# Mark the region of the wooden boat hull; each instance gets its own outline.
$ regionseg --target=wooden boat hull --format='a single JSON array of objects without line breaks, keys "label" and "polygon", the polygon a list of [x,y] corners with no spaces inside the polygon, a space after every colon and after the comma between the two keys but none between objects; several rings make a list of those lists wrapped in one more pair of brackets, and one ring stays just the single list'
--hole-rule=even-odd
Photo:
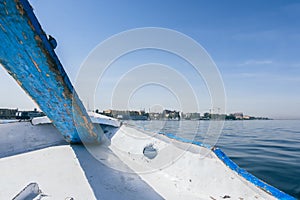
[{"label": "wooden boat hull", "polygon": [[55,126],[65,138],[68,142],[77,143],[82,141],[87,142],[100,142],[102,133],[101,129],[93,125],[82,103],[74,89],[70,81],[54,51],[53,46],[42,29],[30,5],[27,0],[22,0],[10,1],[0,0],[0,41],[1,45],[0,52],[0,63],[24,90],[37,104],[40,108],[51,120]]},{"label": "wooden boat hull", "polygon": [[[48,195],[47,199],[64,199],[69,196],[78,199],[89,197],[89,199],[117,199],[121,198],[126,199],[224,199],[296,199],[265,183],[237,166],[220,150],[207,148],[198,143],[193,144],[186,140],[170,135],[156,134],[139,130],[129,125],[123,125],[119,128],[109,126],[105,126],[106,142],[99,145],[68,145],[55,127],[50,124],[43,124],[33,125],[27,121],[0,125],[0,139],[1,148],[0,169],[3,173],[0,182],[0,199],[11,199],[21,191],[27,185],[35,181],[43,193]],[[144,149],[150,145],[156,150],[157,154],[153,157],[146,156]],[[18,142],[22,137],[27,141],[22,143]],[[49,139],[47,144],[43,138]]]}]

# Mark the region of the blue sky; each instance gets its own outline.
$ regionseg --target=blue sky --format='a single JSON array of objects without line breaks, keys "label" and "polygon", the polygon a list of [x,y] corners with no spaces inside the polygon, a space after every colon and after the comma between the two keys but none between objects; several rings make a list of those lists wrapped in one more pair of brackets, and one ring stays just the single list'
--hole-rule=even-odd
[{"label": "blue sky", "polygon": [[[206,49],[218,67],[223,79],[227,97],[227,112],[243,112],[250,115],[265,116],[276,118],[300,118],[300,11],[300,2],[288,0],[274,1],[160,1],[104,1],[88,0],[84,1],[58,0],[45,1],[39,0],[31,0],[34,11],[45,31],[55,37],[58,43],[56,52],[73,82],[81,64],[92,49],[101,42],[113,35],[129,29],[145,27],[162,27],[176,30],[194,39]],[[1,70],[1,85],[8,85],[1,88],[1,93],[8,94],[0,99],[1,107],[9,107],[30,108],[34,107],[31,102],[12,80]],[[140,96],[133,108],[144,108],[150,106],[141,102],[142,95],[135,95]],[[97,105],[101,109],[105,109],[110,105],[100,98],[104,102]],[[209,104],[205,101],[200,111],[203,112],[209,109]],[[130,55],[126,62],[135,58]],[[155,88],[149,90],[154,92]]]}]

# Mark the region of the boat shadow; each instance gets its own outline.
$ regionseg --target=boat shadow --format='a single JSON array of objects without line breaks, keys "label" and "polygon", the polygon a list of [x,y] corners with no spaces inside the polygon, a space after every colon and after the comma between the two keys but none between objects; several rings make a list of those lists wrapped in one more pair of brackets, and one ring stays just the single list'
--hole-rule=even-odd
[{"label": "boat shadow", "polygon": [[112,152],[107,147],[107,143],[105,144],[91,145],[87,146],[81,145],[70,145],[75,153],[83,171],[95,195],[96,199],[142,199],[144,200],[163,199],[156,191],[144,181],[135,173],[130,169]]},{"label": "boat shadow", "polygon": [[0,124],[0,158],[17,155],[20,154],[45,148],[53,146],[67,145],[68,144],[63,137],[52,124],[37,125],[33,125],[29,122],[16,122],[14,123]]}]

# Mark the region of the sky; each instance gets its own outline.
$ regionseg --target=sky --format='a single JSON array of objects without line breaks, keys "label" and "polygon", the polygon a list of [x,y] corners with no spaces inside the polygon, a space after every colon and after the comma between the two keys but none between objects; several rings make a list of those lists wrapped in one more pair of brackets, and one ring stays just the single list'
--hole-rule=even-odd
[{"label": "sky", "polygon": [[[249,1],[157,1],[110,1],[88,0],[83,1],[59,0],[44,1],[40,0],[29,0],[35,13],[46,33],[52,35],[59,43],[55,50],[72,82],[76,82],[78,72],[91,51],[100,43],[114,35],[134,28],[153,27],[160,27],[174,30],[184,34],[196,41],[205,49],[218,68],[223,81],[226,94],[226,113],[241,112],[248,115],[261,116],[282,119],[300,119],[300,2],[295,0]],[[207,87],[202,77],[196,75],[187,63],[172,54],[155,50],[143,50],[125,55],[113,63],[99,82],[94,97],[81,97],[86,106],[90,106],[90,102],[96,102],[92,105],[102,110],[110,108],[112,91],[116,88],[116,83],[124,73],[137,66],[150,63],[157,63],[172,67],[182,75],[184,75],[193,89],[199,104],[198,111],[202,113],[208,111],[211,107],[211,101]],[[154,110],[159,107],[171,109],[180,109],[180,99],[167,87],[157,84],[149,84],[132,91],[131,99],[127,99],[125,108],[117,103],[113,107],[119,109],[137,109]],[[36,107],[27,96],[1,67],[0,72],[1,92],[0,107],[5,107],[29,109]],[[167,76],[158,72],[157,76]],[[146,76],[142,71],[139,77]],[[191,107],[185,111],[192,111]]]}]

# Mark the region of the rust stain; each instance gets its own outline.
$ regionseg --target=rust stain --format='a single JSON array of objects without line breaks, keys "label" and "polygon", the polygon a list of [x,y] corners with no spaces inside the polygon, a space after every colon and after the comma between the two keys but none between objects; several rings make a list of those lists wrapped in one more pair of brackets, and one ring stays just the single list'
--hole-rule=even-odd
[{"label": "rust stain", "polygon": [[28,19],[28,23],[32,30],[35,32],[35,29],[31,21],[29,20]]},{"label": "rust stain", "polygon": [[16,79],[17,83],[21,86],[22,86],[22,83],[20,81]]},{"label": "rust stain", "polygon": [[77,110],[79,115],[81,115],[83,120],[84,120],[84,124],[81,126],[86,127],[87,131],[88,129],[88,134],[92,137],[96,138],[97,136],[97,135],[93,130],[93,126],[91,122],[90,124],[87,118],[87,117],[82,114],[81,110],[77,104],[73,105],[75,106],[75,110]]},{"label": "rust stain", "polygon": [[[43,54],[44,57],[45,55],[49,68],[49,70],[53,72],[56,76],[55,77],[57,81],[61,83],[65,83],[65,81],[63,78],[61,73],[58,68],[58,65],[62,65],[61,64],[58,60],[57,62],[59,63],[56,63],[55,59],[54,59],[45,47],[40,37],[40,36],[37,35],[35,38],[38,43],[38,45],[40,48]],[[63,90],[63,94],[62,94],[67,100],[67,98],[72,99],[72,92],[70,88],[65,84],[63,84],[64,89]],[[43,33],[44,35],[44,32]]]},{"label": "rust stain", "polygon": [[97,138],[97,134],[93,131],[96,130],[95,126],[91,123],[93,122],[87,124],[88,128],[95,138],[96,136]]},{"label": "rust stain", "polygon": [[[48,64],[50,71],[51,71],[58,76],[55,76],[57,81],[61,83],[66,83],[61,74],[58,68],[58,66],[55,61],[50,54],[45,48],[42,48],[42,50],[47,59]],[[63,96],[67,99],[71,99],[73,98],[73,94],[70,88],[68,88],[66,84],[63,84],[64,89],[63,90]],[[59,62],[58,64],[60,64]]]},{"label": "rust stain", "polygon": [[19,13],[22,15],[24,15],[25,12],[23,7],[22,6],[19,1],[15,1],[16,3],[16,7],[18,11],[19,9]]},{"label": "rust stain", "polygon": [[86,116],[83,116],[84,123],[87,124],[88,124],[88,120],[87,120]]},{"label": "rust stain", "polygon": [[36,62],[30,57],[31,60],[38,71],[39,72],[41,72],[41,70]]},{"label": "rust stain", "polygon": [[[56,63],[54,59],[45,47],[41,38],[38,34],[37,36],[36,34],[35,39],[38,43],[38,48],[39,46],[42,52],[43,56],[45,56],[48,64],[49,70],[53,72],[56,76],[55,77],[57,81],[57,82],[64,83],[65,83],[65,81],[62,76],[61,72],[59,71],[58,66],[60,63],[61,62]],[[72,97],[72,91],[68,88],[66,84],[63,84],[64,89],[63,90],[63,95],[66,99],[69,98],[71,99]],[[44,32],[43,33],[44,35]]]},{"label": "rust stain", "polygon": [[[61,64],[53,50],[47,48],[47,41],[45,41],[46,36],[39,24],[37,30],[41,29],[43,33],[37,33],[35,28],[29,18],[28,18],[27,22],[31,29],[35,34],[34,38],[37,44],[36,45],[40,48],[41,52],[40,57],[44,57],[46,60],[48,65],[47,66],[51,72],[53,72],[54,77],[58,83],[62,83],[63,88],[63,92],[62,94],[65,99],[73,99],[73,95],[77,98],[76,94],[73,94],[73,89],[68,80],[63,76],[68,76],[64,72],[62,73],[59,69]],[[91,122],[87,116],[83,115],[85,111],[83,107],[83,111],[79,104],[75,102],[74,107],[78,113],[81,119],[81,123],[73,121],[76,126],[80,126],[85,127],[90,137],[96,138],[97,134],[95,133],[96,129]],[[22,5],[18,0],[14,0],[16,3],[16,7],[21,15],[27,15]],[[39,72],[41,72],[39,66],[35,60],[30,56],[31,61]],[[21,33],[26,41],[28,38],[25,32]],[[68,105],[64,104],[65,110],[69,113]],[[46,76],[48,77],[50,76],[47,72]],[[22,85],[22,83],[18,82],[19,85]]]},{"label": "rust stain", "polygon": [[36,41],[40,42],[41,44],[42,42],[42,40],[39,35],[35,35],[35,37],[34,37]]}]

